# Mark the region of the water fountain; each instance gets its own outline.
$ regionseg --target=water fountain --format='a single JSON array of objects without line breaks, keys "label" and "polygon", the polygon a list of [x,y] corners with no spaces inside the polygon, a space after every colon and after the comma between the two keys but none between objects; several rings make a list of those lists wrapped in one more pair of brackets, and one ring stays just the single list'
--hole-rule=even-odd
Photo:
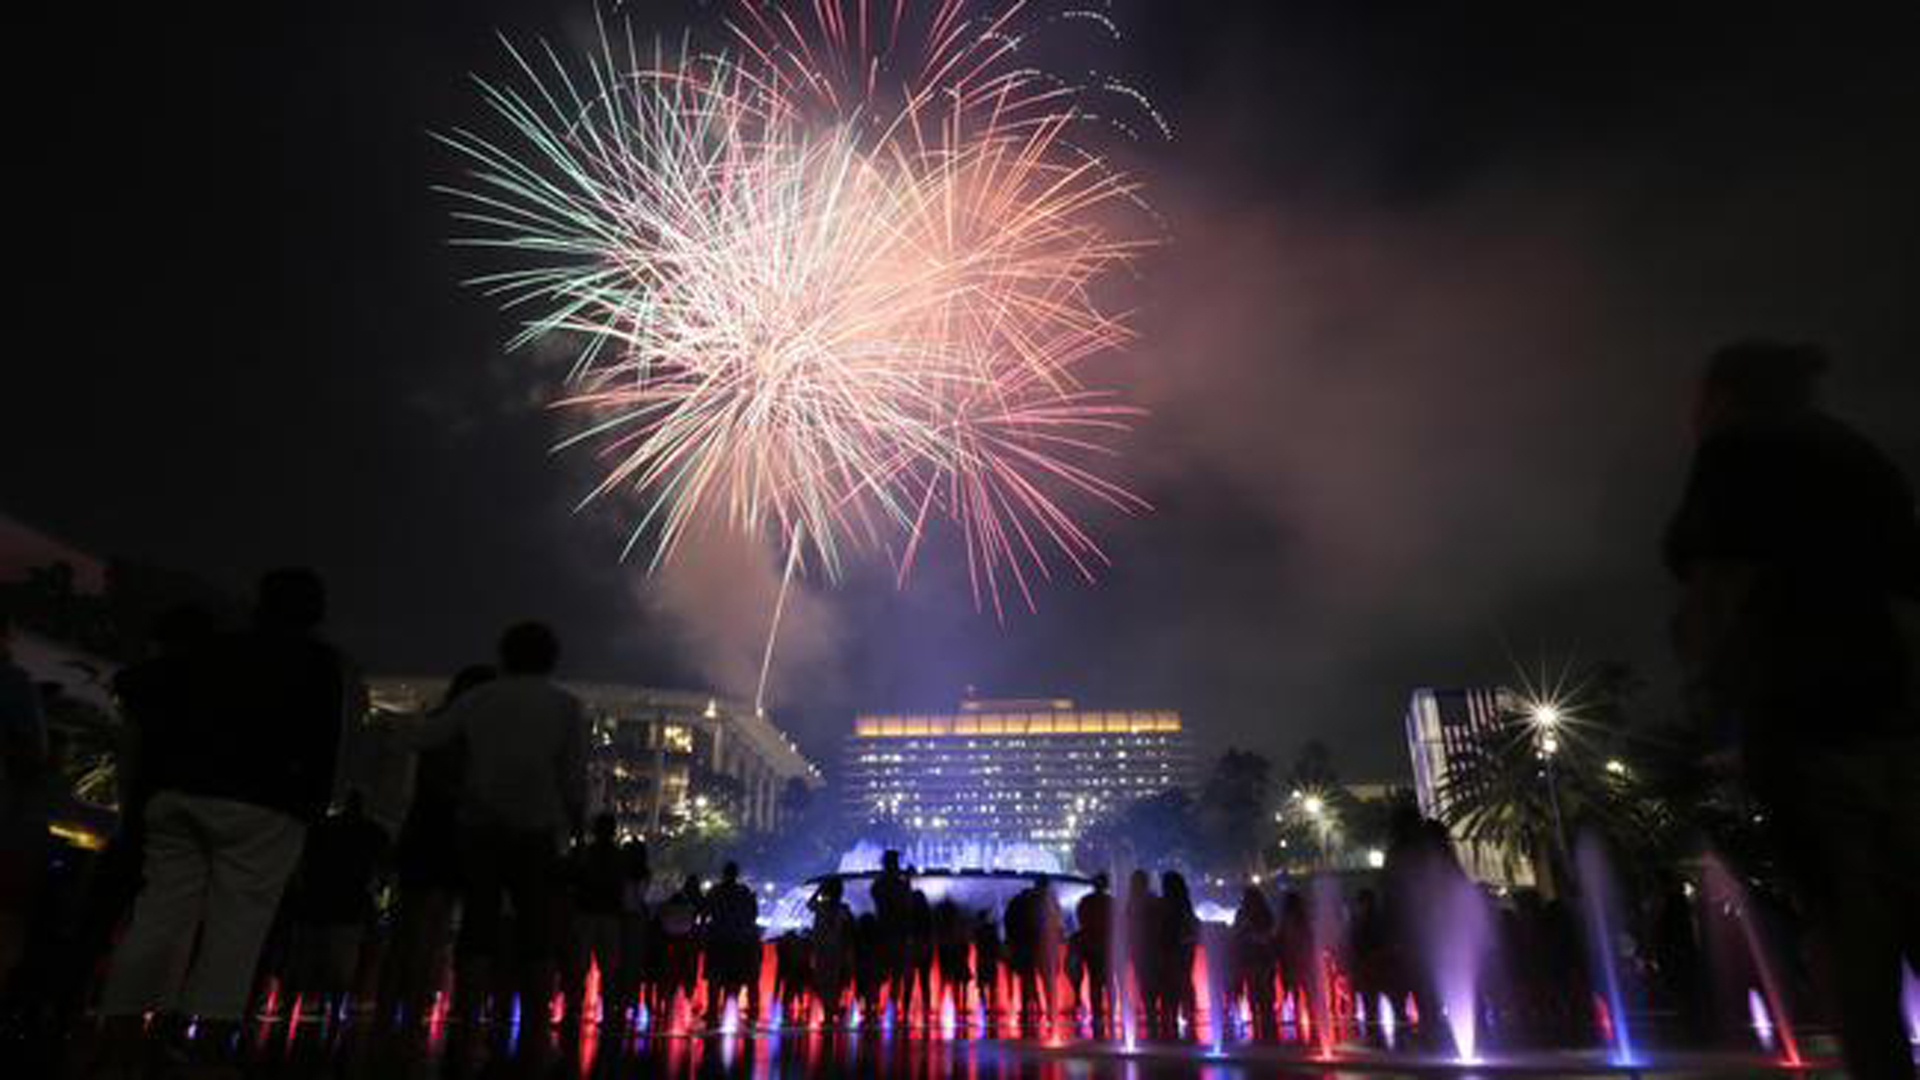
[{"label": "water fountain", "polygon": [[1739,928],[1749,961],[1759,982],[1757,989],[1767,1018],[1767,1030],[1777,1036],[1783,1064],[1796,1068],[1804,1062],[1770,953],[1763,940],[1748,891],[1720,857],[1709,855],[1704,861],[1704,884],[1709,903],[1724,905]]},{"label": "water fountain", "polygon": [[1589,954],[1601,984],[1597,991],[1605,996],[1605,1032],[1611,1044],[1611,1060],[1617,1065],[1631,1065],[1637,1062],[1630,1031],[1630,1021],[1619,967],[1614,930],[1618,923],[1619,902],[1603,848],[1596,838],[1590,835],[1582,838],[1577,848],[1576,858]]},{"label": "water fountain", "polygon": [[[1001,918],[1007,901],[1042,875],[1046,876],[1062,909],[1069,912],[1092,887],[1091,879],[1066,872],[1053,850],[1032,844],[968,841],[947,843],[923,842],[902,850],[902,866],[910,870],[915,888],[925,893],[931,905],[950,898],[968,914],[987,913],[996,921]],[[831,877],[844,881],[844,899],[856,915],[872,912],[868,883],[879,874],[885,849],[864,839],[842,856],[834,873],[819,875],[787,890],[776,900],[764,921],[768,934],[807,930],[813,920],[808,905],[821,883]]]},{"label": "water fountain", "polygon": [[1435,998],[1423,1011],[1438,1015],[1448,1034],[1456,1060],[1463,1064],[1478,1064],[1479,988],[1481,973],[1492,945],[1492,925],[1486,895],[1449,860],[1432,856],[1414,872],[1428,901],[1418,914],[1418,943],[1426,962]]},{"label": "water fountain", "polygon": [[[1343,1070],[1463,1076],[1519,1072],[1636,1076],[1660,1064],[1635,1037],[1643,1015],[1614,948],[1624,909],[1599,846],[1585,843],[1577,850],[1579,922],[1590,948],[1593,983],[1584,1035],[1566,1035],[1557,1047],[1540,1047],[1515,986],[1489,979],[1495,932],[1492,898],[1436,852],[1415,853],[1389,887],[1412,897],[1411,958],[1421,970],[1389,978],[1362,961],[1380,954],[1359,943],[1351,880],[1327,874],[1289,885],[1302,897],[1306,941],[1277,972],[1270,1006],[1261,1006],[1237,984],[1231,908],[1207,896],[1198,946],[1188,971],[1193,1008],[1179,1010],[1178,1037],[1142,1026],[1142,991],[1130,961],[1125,888],[1114,889],[1111,1027],[1097,1023],[1082,983],[1067,1010],[1064,979],[1055,977],[1043,1015],[1033,1024],[1020,1019],[1022,989],[1002,964],[993,1001],[964,985],[931,987],[930,1006],[904,1009],[889,991],[864,1012],[856,998],[833,1024],[817,998],[779,999],[773,973],[779,959],[770,936],[808,928],[806,901],[828,876],[846,882],[845,898],[858,912],[870,909],[869,882],[882,857],[878,845],[861,845],[842,859],[839,870],[796,887],[775,903],[761,974],[747,1001],[728,1000],[719,1018],[699,1015],[705,988],[677,997],[656,1016],[634,1010],[637,1038],[688,1044],[679,1054],[733,1076],[736,1064],[756,1075],[776,1075],[790,1068],[910,1070],[929,1075],[1002,1074],[1007,1062],[1114,1059],[1145,1070],[1156,1060],[1258,1070],[1334,1062]],[[1065,872],[1045,848],[926,844],[906,857],[950,860],[961,867],[912,870],[913,884],[930,896],[1001,917],[1007,898],[1047,874],[1067,924],[1091,881]],[[1799,1045],[1757,929],[1742,911],[1742,931],[1757,974],[1747,1007],[1755,1037],[1769,1049],[1766,1066],[1787,1071],[1803,1067]],[[1702,895],[1744,904],[1736,878],[1714,864]],[[618,1037],[603,1044],[583,1032],[578,1045],[582,1060],[625,1052]],[[1920,988],[1908,973],[1908,1011],[1920,1011]],[[1679,1052],[1674,1060],[1690,1067],[1723,1061]]]},{"label": "water fountain", "polygon": [[1910,1041],[1915,1047],[1920,1047],[1920,976],[1916,976],[1914,969],[1911,965],[1903,965],[1902,974],[1902,1006]]}]

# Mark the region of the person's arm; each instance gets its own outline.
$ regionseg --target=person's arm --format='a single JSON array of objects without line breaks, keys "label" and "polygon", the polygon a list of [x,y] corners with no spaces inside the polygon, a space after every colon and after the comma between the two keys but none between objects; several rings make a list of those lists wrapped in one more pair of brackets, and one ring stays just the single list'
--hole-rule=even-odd
[{"label": "person's arm", "polygon": [[388,721],[388,730],[400,746],[416,751],[429,749],[446,744],[462,731],[476,695],[468,693],[446,707],[423,715],[401,719],[397,716]]}]

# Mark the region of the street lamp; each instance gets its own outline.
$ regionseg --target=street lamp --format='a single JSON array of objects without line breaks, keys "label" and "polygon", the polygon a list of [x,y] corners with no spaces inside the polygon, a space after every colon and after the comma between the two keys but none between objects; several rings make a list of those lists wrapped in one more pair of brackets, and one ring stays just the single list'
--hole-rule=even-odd
[{"label": "street lamp", "polygon": [[1329,812],[1324,798],[1317,792],[1303,792],[1296,790],[1293,795],[1301,810],[1312,823],[1316,844],[1319,863],[1323,865],[1328,861],[1328,850]]},{"label": "street lamp", "polygon": [[1567,863],[1568,855],[1556,784],[1554,762],[1560,746],[1558,731],[1565,718],[1561,708],[1553,701],[1535,701],[1528,709],[1527,720],[1534,732],[1539,754],[1543,762],[1553,822],[1555,845],[1563,865]]}]

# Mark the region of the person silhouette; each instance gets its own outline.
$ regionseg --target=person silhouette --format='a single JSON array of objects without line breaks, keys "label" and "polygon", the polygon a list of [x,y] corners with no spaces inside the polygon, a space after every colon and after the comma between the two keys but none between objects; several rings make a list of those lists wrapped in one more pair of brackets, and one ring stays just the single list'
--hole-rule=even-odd
[{"label": "person silhouette", "polygon": [[709,893],[707,899],[707,979],[709,991],[707,1015],[709,1025],[719,1025],[725,999],[730,994],[737,995],[740,1015],[751,1025],[757,1015],[756,997],[753,991],[760,965],[761,953],[757,922],[758,904],[752,889],[740,880],[740,867],[730,860],[723,866],[721,879]]},{"label": "person silhouette", "polygon": [[1197,1011],[1198,1005],[1192,976],[1199,935],[1199,923],[1185,878],[1179,872],[1169,870],[1162,873],[1160,906],[1160,974],[1163,981],[1167,1014],[1162,1021],[1170,1028],[1175,1027],[1180,1016],[1185,1015],[1192,1030],[1198,1031]]},{"label": "person silhouette", "polygon": [[854,920],[848,905],[844,902],[842,880],[836,876],[827,878],[807,904],[812,914],[810,937],[815,992],[822,1006],[826,1025],[830,1028],[837,1024],[840,1016],[854,934]]},{"label": "person silhouette", "polygon": [[1231,925],[1231,949],[1229,961],[1231,1000],[1245,1000],[1254,1020],[1255,1031],[1263,1035],[1268,1033],[1275,1015],[1274,988],[1277,953],[1276,922],[1265,895],[1257,886],[1249,885],[1244,890]]},{"label": "person silhouette", "polygon": [[1159,943],[1160,899],[1152,891],[1150,874],[1145,868],[1135,868],[1130,876],[1124,915],[1128,959],[1140,1000],[1139,1009],[1145,1029],[1152,1034],[1158,1035],[1164,1026],[1166,1000]]},{"label": "person silhouette", "polygon": [[331,1014],[355,988],[365,936],[375,921],[375,888],[384,870],[391,845],[386,830],[366,815],[362,793],[351,791],[339,811],[322,818],[308,829],[302,857],[288,894],[288,905],[293,917],[295,969],[292,986],[322,995]]},{"label": "person silhouette", "polygon": [[1075,908],[1074,946],[1081,960],[1087,981],[1089,1014],[1097,1032],[1108,1026],[1113,987],[1112,953],[1114,928],[1113,898],[1109,890],[1110,878],[1104,871],[1094,874],[1092,889],[1080,898]]},{"label": "person silhouette", "polygon": [[869,894],[879,930],[879,959],[883,978],[891,985],[894,1002],[903,1002],[907,994],[910,971],[908,941],[911,931],[913,901],[910,877],[902,870],[900,853],[895,849],[883,852],[881,869],[869,886]]},{"label": "person silhouette", "polygon": [[[155,1010],[175,1017],[168,1029],[185,1033],[184,1018],[199,1018],[197,1050],[219,1058],[232,1056],[255,968],[283,891],[301,856],[307,830],[331,802],[336,753],[346,721],[365,715],[365,693],[341,654],[315,633],[327,610],[324,584],[314,571],[296,568],[271,571],[260,581],[252,627],[218,637],[199,652],[188,692],[192,701],[167,739],[167,772],[146,804],[144,878],[128,930],[113,955],[99,1006],[113,1042],[137,1038],[142,1015]],[[180,959],[197,938],[198,946],[184,965]]]},{"label": "person silhouette", "polygon": [[[466,760],[465,744],[457,738],[418,753],[415,765],[413,795],[396,841],[395,866],[399,896],[394,942],[385,971],[388,1000],[380,1012],[387,1018],[402,1017],[412,1025],[426,1021],[431,1001],[449,957],[456,901],[462,882],[458,856],[460,800]],[[461,669],[451,680],[435,711],[443,712],[471,690],[498,677],[491,664],[474,664]]]},{"label": "person silhouette", "polygon": [[[603,812],[593,817],[590,840],[569,852],[568,878],[572,893],[573,931],[567,966],[567,1014],[584,1022],[605,1020],[622,999],[614,991],[622,968],[622,923],[629,862],[618,841],[616,815]],[[586,1017],[588,975],[597,963],[600,978],[600,1016]]]},{"label": "person silhouette", "polygon": [[396,728],[401,741],[423,749],[459,741],[466,749],[458,815],[464,894],[459,945],[466,987],[463,1011],[472,1012],[478,988],[487,985],[487,964],[501,949],[502,899],[511,899],[515,941],[513,978],[524,1001],[546,1001],[553,979],[557,868],[565,839],[582,831],[586,788],[587,721],[581,701],[552,680],[560,657],[560,641],[550,628],[534,621],[509,626],[498,643],[500,677],[467,691],[443,711]]},{"label": "person silhouette", "polygon": [[1685,493],[1664,537],[1664,561],[1683,591],[1674,624],[1675,642],[1696,714],[1736,744],[1745,776],[1816,927],[1825,935],[1847,1066],[1856,1077],[1912,1076],[1912,1062],[1899,1015],[1900,969],[1920,945],[1920,697],[1915,691],[1920,598],[1920,536],[1911,484],[1879,447],[1817,406],[1817,385],[1828,359],[1816,347],[1757,341],[1728,345],[1710,357],[1695,406],[1696,447]]}]

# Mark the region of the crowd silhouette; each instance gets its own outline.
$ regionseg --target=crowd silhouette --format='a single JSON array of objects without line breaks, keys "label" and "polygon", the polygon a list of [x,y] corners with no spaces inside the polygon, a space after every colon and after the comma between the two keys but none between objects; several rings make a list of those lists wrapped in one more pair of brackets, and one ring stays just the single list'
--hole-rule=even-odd
[{"label": "crowd silhouette", "polygon": [[[1133,869],[1120,896],[1102,873],[1069,910],[1049,875],[1031,875],[997,912],[933,900],[891,850],[870,881],[827,876],[808,901],[810,925],[763,941],[759,898],[730,861],[715,882],[656,880],[644,842],[621,838],[611,816],[586,817],[587,720],[580,701],[554,681],[561,643],[550,627],[528,621],[503,632],[495,663],[464,668],[428,716],[388,722],[388,736],[418,753],[413,799],[392,838],[336,776],[342,732],[369,716],[365,690],[347,656],[321,636],[327,591],[310,569],[267,573],[247,627],[223,628],[199,609],[173,611],[155,627],[153,656],[120,672],[113,684],[131,740],[120,763],[121,824],[70,909],[49,916],[44,901],[51,750],[34,687],[1,650],[0,975],[37,1030],[65,1030],[92,1005],[101,1020],[98,1067],[132,1076],[157,1063],[233,1067],[248,1016],[290,1008],[370,1013],[373,1023],[411,1030],[438,1023],[578,1022],[762,1023],[762,1007],[836,1026],[858,1013],[924,1025],[959,1007],[1033,1031],[1084,1020],[1098,1037],[1191,1038],[1208,1010],[1244,1016],[1256,1037],[1363,1016],[1371,1000],[1408,1019],[1436,999],[1420,913],[1440,883],[1465,880],[1437,823],[1402,821],[1375,886],[1328,895],[1245,887],[1230,926],[1203,923],[1182,874]],[[1849,1067],[1860,1077],[1911,1072],[1897,1001],[1900,963],[1912,961],[1920,899],[1920,740],[1915,734],[1920,558],[1911,487],[1879,450],[1813,404],[1822,355],[1803,348],[1750,343],[1715,354],[1702,386],[1696,463],[1665,554],[1685,596],[1674,633],[1694,704],[1709,722],[1738,721],[1726,734],[1785,853],[1810,921],[1823,930]],[[1563,899],[1523,893],[1497,912],[1488,1006],[1547,1044],[1580,1038],[1592,1009],[1578,922]],[[1707,1037],[1727,1018],[1706,1015],[1700,906],[1677,888],[1647,901],[1637,959],[1650,994]]]}]

